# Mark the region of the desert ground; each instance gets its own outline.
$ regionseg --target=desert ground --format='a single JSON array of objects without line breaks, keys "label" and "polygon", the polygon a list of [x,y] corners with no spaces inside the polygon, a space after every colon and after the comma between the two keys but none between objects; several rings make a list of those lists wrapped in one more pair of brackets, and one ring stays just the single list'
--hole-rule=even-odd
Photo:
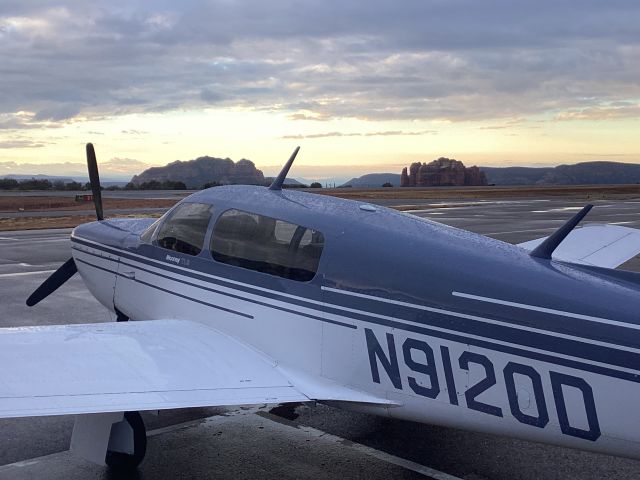
[{"label": "desert ground", "polygon": [[[627,200],[640,197],[640,185],[598,185],[594,186],[487,187],[381,188],[364,189],[358,188],[304,189],[309,192],[374,203],[405,211],[427,208],[445,208],[477,205],[473,202],[500,199],[512,199],[563,198],[586,202],[598,200]],[[0,231],[25,230],[48,228],[70,228],[95,219],[92,201],[75,201],[75,194],[89,192],[57,192],[47,195],[43,192],[23,192],[14,195],[9,191],[0,196]],[[160,192],[150,190],[133,192],[123,191],[104,192],[103,203],[106,215],[111,218],[132,217],[158,217],[165,211],[193,191]]]}]

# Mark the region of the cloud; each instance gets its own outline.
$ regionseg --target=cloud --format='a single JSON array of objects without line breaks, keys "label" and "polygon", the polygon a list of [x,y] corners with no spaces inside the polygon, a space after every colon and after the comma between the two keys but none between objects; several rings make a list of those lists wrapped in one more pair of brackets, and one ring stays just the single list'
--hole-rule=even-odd
[{"label": "cloud", "polygon": [[[0,175],[15,174],[20,174],[33,175],[37,174],[60,175],[79,177],[88,177],[86,163],[74,162],[50,163],[43,164],[37,163],[19,163],[11,161],[4,161],[0,163]],[[99,161],[99,168],[101,177],[111,177],[126,178],[138,174],[152,165],[146,163],[135,159],[115,157],[107,161]]]},{"label": "cloud", "polygon": [[[400,7],[390,1],[310,0],[301,4],[292,0],[230,2],[226,0],[171,2],[106,2],[65,0],[29,2],[5,0],[0,9],[1,64],[0,91],[7,93],[0,102],[0,116],[23,111],[35,112],[31,121],[19,124],[26,129],[38,122],[57,124],[78,117],[90,119],[132,113],[209,107],[244,108],[283,112],[294,120],[325,120],[334,118],[487,121],[545,114],[584,116],[634,116],[632,107],[618,106],[640,97],[636,66],[640,63],[640,7],[636,2],[580,0],[547,3],[499,0],[480,2],[469,0],[433,1],[409,0]],[[617,110],[596,112],[608,105]]]},{"label": "cloud", "polygon": [[11,161],[0,162],[0,175],[15,174],[35,175],[38,174],[61,175],[72,176],[87,176],[87,169],[86,164],[65,162],[63,163],[40,164],[32,163],[18,163]]},{"label": "cloud", "polygon": [[43,108],[36,113],[33,120],[40,121],[55,121],[68,120],[73,118],[81,111],[81,107],[77,104],[62,103]]},{"label": "cloud", "polygon": [[27,140],[7,140],[5,141],[0,141],[0,149],[10,149],[33,148],[38,148],[46,146],[44,143],[34,142]]},{"label": "cloud", "polygon": [[127,135],[144,135],[149,133],[150,132],[139,130],[134,129],[130,129],[128,130],[122,130],[121,133]]},{"label": "cloud", "polygon": [[101,171],[107,172],[110,174],[137,174],[152,166],[152,165],[135,159],[114,157],[105,162],[101,162],[99,166]]},{"label": "cloud", "polygon": [[628,118],[640,118],[640,104],[632,104],[628,102],[619,102],[615,104],[597,107],[592,107],[581,109],[573,109],[562,112],[556,115],[555,119],[559,121],[582,120],[606,120]]},{"label": "cloud", "polygon": [[0,113],[0,130],[18,130],[33,129],[56,128],[60,127],[61,125],[49,122],[37,121],[33,112],[22,112],[10,113]]},{"label": "cloud", "polygon": [[437,131],[433,130],[409,131],[403,131],[397,130],[395,131],[363,132],[365,133],[357,132],[336,132],[338,131],[304,135],[290,135],[279,137],[282,139],[312,139],[336,137],[365,137],[388,136],[417,136],[422,135],[437,134]]},{"label": "cloud", "polygon": [[[488,125],[478,127],[478,129],[483,130],[492,130],[509,129],[522,126],[523,123],[525,123],[525,118],[515,118],[504,122],[500,124]],[[538,128],[535,126],[529,126],[526,128]]]},{"label": "cloud", "polygon": [[299,120],[318,121],[328,121],[330,117],[315,114],[311,114],[311,115],[303,113],[295,113],[288,116],[289,119],[299,121]]}]

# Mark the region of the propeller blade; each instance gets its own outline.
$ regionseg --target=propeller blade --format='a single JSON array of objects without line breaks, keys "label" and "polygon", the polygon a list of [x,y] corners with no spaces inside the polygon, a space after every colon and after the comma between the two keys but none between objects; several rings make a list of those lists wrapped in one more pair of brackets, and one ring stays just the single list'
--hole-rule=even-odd
[{"label": "propeller blade", "polygon": [[103,220],[104,217],[103,212],[100,181],[95,151],[92,143],[87,143],[86,148],[87,161],[89,177],[90,181],[97,218],[99,220]]},{"label": "propeller blade", "polygon": [[27,300],[26,303],[30,307],[35,305],[55,291],[77,272],[77,267],[73,258],[70,258],[43,282],[31,295]]}]

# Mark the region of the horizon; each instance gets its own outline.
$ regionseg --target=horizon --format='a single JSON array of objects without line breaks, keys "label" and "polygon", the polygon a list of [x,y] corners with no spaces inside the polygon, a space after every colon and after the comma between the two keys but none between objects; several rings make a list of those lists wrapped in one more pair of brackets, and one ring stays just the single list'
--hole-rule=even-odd
[{"label": "horizon", "polygon": [[150,167],[200,157],[204,151],[215,157],[249,158],[267,176],[275,176],[296,145],[303,147],[290,176],[315,180],[397,172],[414,161],[427,162],[442,156],[459,159],[467,166],[552,166],[593,161],[640,162],[640,146],[636,140],[640,119],[640,30],[640,5],[627,2],[552,2],[540,3],[493,1],[410,2],[400,5],[384,2],[307,2],[301,7],[288,1],[231,3],[217,0],[209,2],[95,2],[45,1],[32,4],[10,0],[0,6],[0,91],[9,93],[0,101],[0,174],[46,174],[72,177],[84,170],[84,143],[94,142],[104,178],[132,176]]},{"label": "horizon", "polygon": [[[329,170],[325,176],[306,176],[301,173],[297,175],[289,175],[288,178],[302,183],[323,182],[334,182],[341,184],[368,175],[401,175],[402,168],[411,166],[409,164],[400,167],[400,172],[383,170],[375,171],[368,170],[351,175],[330,174]],[[0,178],[21,177],[29,178],[48,177],[55,179],[67,179],[75,181],[88,181],[88,174],[81,172],[87,168],[85,164],[78,163],[74,164],[65,164],[73,169],[68,174],[62,173],[48,173],[35,170],[31,173],[20,172],[14,173],[0,173]],[[553,168],[561,166],[589,163],[609,162],[634,165],[640,165],[640,163],[632,162],[617,162],[613,160],[588,160],[581,162],[560,164],[556,165],[545,164],[539,165],[503,165],[496,167],[484,165],[477,165],[480,169],[487,168],[510,168],[514,167],[531,168]],[[133,175],[108,175],[101,176],[103,183],[129,183],[132,179]],[[259,166],[254,164],[257,170],[261,171],[265,178],[274,178],[282,167],[278,166],[268,167],[274,169],[272,174],[267,173]],[[29,164],[30,168],[40,169],[41,165],[36,164]],[[229,159],[236,163],[240,160],[251,160],[243,158],[238,160]],[[225,159],[229,158],[207,156],[210,158]],[[432,159],[419,163],[429,163]],[[462,162],[467,167],[474,166]],[[208,157],[205,155],[198,158]],[[303,170],[306,165],[302,165]],[[134,175],[139,175],[141,171]],[[186,160],[191,161],[196,159]]]}]

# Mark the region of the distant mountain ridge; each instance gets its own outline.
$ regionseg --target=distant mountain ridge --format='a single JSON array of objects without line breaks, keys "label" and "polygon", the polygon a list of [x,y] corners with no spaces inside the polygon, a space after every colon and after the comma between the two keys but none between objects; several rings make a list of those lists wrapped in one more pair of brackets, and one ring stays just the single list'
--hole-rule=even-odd
[{"label": "distant mountain ridge", "polygon": [[[522,185],[552,185],[627,184],[640,183],[640,164],[635,164],[606,161],[593,161],[567,165],[561,165],[554,167],[480,167],[480,170],[486,174],[488,184],[495,185],[515,186]],[[401,185],[401,174],[383,173],[381,174],[368,174],[351,179],[343,185],[362,188],[380,187],[385,183],[390,183],[395,187]]]},{"label": "distant mountain ridge", "polygon": [[33,180],[31,179],[40,180],[47,180],[51,182],[57,181],[61,181],[65,183],[69,183],[75,180],[74,178],[70,177],[49,175],[43,174],[35,174],[31,175],[27,174],[8,174],[6,175],[0,175],[0,178],[11,179],[19,181],[22,180]]},{"label": "distant mountain ridge", "polygon": [[[567,185],[590,184],[619,184],[640,183],[640,164],[635,164],[606,161],[593,161],[553,167],[480,167],[490,185]],[[267,185],[271,178],[265,178],[261,170],[257,169],[252,161],[245,159],[235,162],[228,158],[223,159],[214,157],[204,156],[194,160],[173,162],[163,167],[152,167],[133,177],[131,181],[136,184],[152,181],[182,181],[190,189],[200,188],[206,183]],[[363,188],[376,188],[388,183],[396,187],[401,185],[401,175],[393,173],[372,173],[353,178],[342,185]],[[39,177],[34,175],[25,175],[26,178]],[[298,183],[291,179],[290,183],[294,185]]]},{"label": "distant mountain ridge", "polygon": [[485,173],[489,184],[500,185],[536,185],[548,173],[553,171],[555,167],[479,167]]},{"label": "distant mountain ridge", "polygon": [[190,189],[202,188],[203,184],[216,182],[222,184],[241,184],[264,185],[266,182],[262,171],[257,169],[252,161],[246,159],[242,159],[236,162],[228,158],[223,159],[205,156],[193,160],[172,162],[163,167],[152,167],[133,177],[130,181],[137,185],[151,181],[181,181]]},{"label": "distant mountain ridge", "polygon": [[567,165],[561,165],[554,167],[480,167],[486,174],[490,184],[501,185],[561,185],[604,184],[625,184],[640,183],[640,164],[636,164],[606,161],[593,161]]},{"label": "distant mountain ridge", "polygon": [[342,186],[349,186],[357,188],[367,188],[380,187],[386,183],[390,183],[395,187],[400,186],[400,174],[386,173],[375,173],[371,174],[367,174],[360,177],[356,177],[344,183]]}]

